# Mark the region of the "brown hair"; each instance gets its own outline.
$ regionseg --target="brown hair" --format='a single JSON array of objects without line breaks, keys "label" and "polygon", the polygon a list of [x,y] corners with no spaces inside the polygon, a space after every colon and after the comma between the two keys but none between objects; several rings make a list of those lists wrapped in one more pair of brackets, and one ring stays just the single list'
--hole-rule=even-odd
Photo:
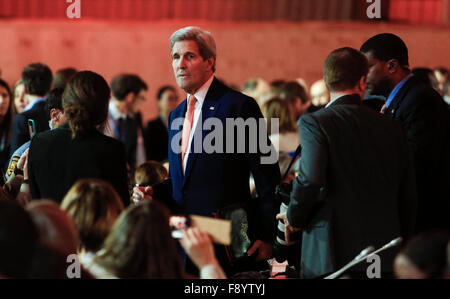
[{"label": "brown hair", "polygon": [[330,92],[336,92],[354,88],[362,77],[367,75],[368,71],[368,63],[366,57],[360,52],[352,48],[346,47],[344,48],[340,48],[332,51],[326,59],[323,67],[324,79],[326,85]]},{"label": "brown hair", "polygon": [[102,180],[96,179],[81,179],[73,185],[64,198],[61,204],[61,208],[67,212],[72,219],[78,231],[79,237],[79,250],[84,249],[95,252],[99,249],[110,231],[112,226],[117,218],[124,208],[123,204],[119,196],[112,186]]},{"label": "brown hair", "polygon": [[289,104],[285,101],[279,98],[275,97],[266,102],[263,106],[262,111],[267,121],[268,134],[271,134],[271,118],[279,118],[279,133],[292,132],[297,132],[297,126],[294,120],[292,115],[289,110]]},{"label": "brown hair", "polygon": [[141,185],[145,185],[150,186],[154,184],[162,182],[168,175],[167,169],[160,163],[156,161],[147,161],[142,164],[138,167],[135,172],[135,183]]},{"label": "brown hair", "polygon": [[145,201],[133,206],[129,206],[120,216],[114,226],[110,234],[105,241],[103,248],[97,255],[95,260],[97,264],[119,278],[183,278],[183,268],[179,257],[177,251],[175,240],[171,237],[171,231],[169,225],[169,210],[155,200],[149,202]]},{"label": "brown hair", "polygon": [[79,134],[95,129],[98,125],[102,131],[107,119],[108,113],[108,106],[110,95],[110,89],[104,78],[98,74],[90,71],[83,71],[78,73],[71,79],[66,88],[63,95],[63,107],[72,132],[73,138]]},{"label": "brown hair", "polygon": [[14,110],[14,98],[9,87],[9,86],[4,80],[0,79],[0,86],[3,86],[6,90],[8,94],[9,98],[9,106],[6,113],[4,117],[0,117],[1,118],[3,118],[0,124],[0,139],[5,137],[5,148],[9,146],[12,132],[12,128],[13,120],[15,115]]}]

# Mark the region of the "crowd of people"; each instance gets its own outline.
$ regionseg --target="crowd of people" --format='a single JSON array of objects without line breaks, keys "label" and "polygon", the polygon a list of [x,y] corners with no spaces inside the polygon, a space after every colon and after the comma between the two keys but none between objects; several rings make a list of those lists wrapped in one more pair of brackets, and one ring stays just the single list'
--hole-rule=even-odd
[{"label": "crowd of people", "polygon": [[[211,34],[197,27],[185,27],[174,32],[170,38],[172,66],[177,84],[186,94],[181,101],[175,87],[166,84],[155,92],[160,115],[144,125],[141,113],[142,105],[155,88],[136,74],[118,74],[109,84],[99,73],[66,68],[53,73],[44,63],[34,63],[25,67],[14,88],[0,78],[0,164],[3,180],[0,198],[0,278],[68,278],[68,256],[75,255],[79,266],[77,278],[270,278],[272,265],[288,260],[286,275],[303,278],[321,278],[342,268],[370,244],[378,248],[401,236],[403,243],[380,254],[382,278],[448,278],[450,261],[449,225],[450,173],[450,77],[447,68],[410,68],[407,45],[398,36],[388,33],[378,34],[365,41],[359,49],[345,47],[332,50],[324,59],[323,78],[308,86],[304,79],[267,81],[257,77],[249,79],[238,92],[216,77],[216,44]],[[218,245],[204,228],[176,225],[175,215],[186,217],[196,215],[225,219],[231,222],[231,244]],[[219,122],[225,141],[214,135],[214,151],[195,147],[211,140],[212,127],[204,124],[213,119]],[[361,263],[345,273],[352,278],[366,278],[367,264]],[[246,125],[242,130],[225,125],[228,119],[243,119]],[[270,151],[253,146],[254,141],[267,145]],[[266,122],[255,122],[256,133],[248,123],[262,119]],[[272,151],[276,152],[276,162],[269,159]],[[179,240],[173,233],[174,229],[182,233]]]}]

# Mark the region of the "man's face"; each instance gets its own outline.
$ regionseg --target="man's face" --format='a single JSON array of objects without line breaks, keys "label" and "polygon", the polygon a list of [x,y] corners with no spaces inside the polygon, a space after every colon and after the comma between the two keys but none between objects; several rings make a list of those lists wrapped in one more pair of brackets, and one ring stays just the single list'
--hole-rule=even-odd
[{"label": "man's face", "polygon": [[213,74],[212,69],[214,58],[210,58],[205,60],[201,57],[198,47],[195,41],[188,40],[184,41],[179,41],[175,43],[172,49],[172,65],[178,86],[188,93],[191,94],[195,93],[209,78]]},{"label": "man's face", "polygon": [[168,89],[161,95],[161,99],[159,101],[160,110],[168,111],[166,112],[169,113],[175,109],[177,107],[178,103],[178,97],[175,91],[171,90],[172,89]]},{"label": "man's face", "polygon": [[322,106],[327,104],[330,100],[330,95],[328,90],[324,82],[322,81],[318,81],[312,85],[310,91],[311,101],[313,105],[318,106]]},{"label": "man's face", "polygon": [[130,104],[129,109],[132,113],[136,113],[139,112],[140,106],[146,101],[147,95],[147,90],[141,89],[139,93],[135,96],[133,98]]},{"label": "man's face", "polygon": [[383,61],[375,58],[372,51],[363,54],[367,57],[368,61],[369,70],[367,76],[367,92],[371,95],[379,95],[383,96],[387,98],[394,87],[390,77],[390,73],[388,71],[388,62]]}]

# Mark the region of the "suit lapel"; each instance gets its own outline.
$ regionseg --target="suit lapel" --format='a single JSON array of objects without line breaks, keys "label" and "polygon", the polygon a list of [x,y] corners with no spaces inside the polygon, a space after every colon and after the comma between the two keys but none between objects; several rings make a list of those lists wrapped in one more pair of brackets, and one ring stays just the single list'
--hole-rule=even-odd
[{"label": "suit lapel", "polygon": [[[175,119],[182,118],[184,118],[186,112],[187,106],[187,100],[185,99],[181,104],[181,105],[176,114],[173,115],[173,119],[169,122],[170,124],[171,125]],[[181,156],[181,152],[177,154],[174,153],[174,163],[170,166],[178,170],[180,170],[175,172],[179,174],[181,179],[183,176],[182,171]],[[172,138],[178,134],[182,134],[181,132],[183,128],[183,126],[181,125],[172,130],[170,127],[168,128],[171,133],[171,137],[169,138],[169,142],[172,142]],[[172,147],[171,143],[167,146]],[[180,145],[179,144],[181,150],[181,143]]]},{"label": "suit lapel", "polygon": [[398,92],[389,106],[388,108],[387,106],[386,112],[387,114],[393,116],[391,117],[395,117],[395,113],[396,113],[398,108],[404,99],[410,88],[415,85],[420,84],[416,81],[415,77],[411,77],[402,87]]},{"label": "suit lapel", "polygon": [[[192,171],[192,169],[200,153],[195,153],[195,140],[202,143],[208,131],[202,130],[204,121],[209,118],[214,117],[220,106],[220,102],[219,99],[223,96],[224,92],[223,91],[225,86],[221,83],[215,78],[214,79],[208,91],[202,106],[201,117],[198,121],[195,130],[193,139],[190,148],[190,152],[187,163],[183,182],[183,186],[187,181]],[[201,144],[201,149],[203,152],[203,144]],[[197,139],[201,136],[200,140]]]}]

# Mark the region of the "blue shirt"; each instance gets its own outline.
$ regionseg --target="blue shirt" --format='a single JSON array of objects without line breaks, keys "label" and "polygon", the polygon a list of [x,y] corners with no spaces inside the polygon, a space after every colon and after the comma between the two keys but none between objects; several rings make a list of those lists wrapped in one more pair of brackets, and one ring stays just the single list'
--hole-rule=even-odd
[{"label": "blue shirt", "polygon": [[392,91],[386,101],[385,105],[386,109],[387,109],[399,91],[403,86],[413,75],[412,73],[408,75],[399,82]]}]

